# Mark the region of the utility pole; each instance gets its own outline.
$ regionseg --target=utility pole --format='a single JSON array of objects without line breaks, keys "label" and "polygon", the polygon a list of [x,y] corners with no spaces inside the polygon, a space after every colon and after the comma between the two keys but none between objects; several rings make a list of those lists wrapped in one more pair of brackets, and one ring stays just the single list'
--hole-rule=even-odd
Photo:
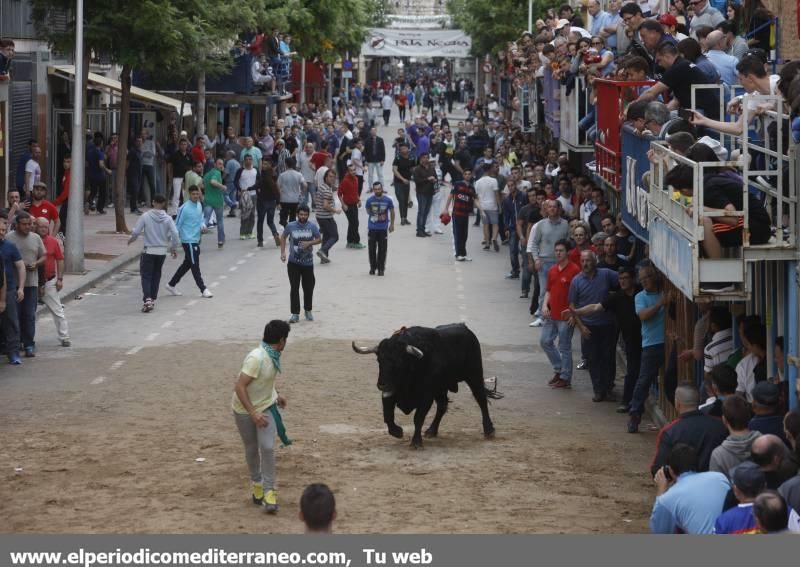
[{"label": "utility pole", "polygon": [[74,82],[74,103],[72,133],[72,165],[71,170],[68,206],[68,221],[65,254],[65,268],[68,273],[84,273],[84,234],[83,225],[84,215],[83,211],[85,167],[84,111],[83,104],[85,87],[84,79],[83,0],[76,0],[76,44],[74,58],[75,67]]},{"label": "utility pole", "polygon": [[303,104],[306,102],[306,59],[302,57],[301,62],[301,80],[300,99],[300,103]]},{"label": "utility pole", "polygon": [[527,31],[532,34],[533,22],[533,0],[528,0],[528,27]]}]

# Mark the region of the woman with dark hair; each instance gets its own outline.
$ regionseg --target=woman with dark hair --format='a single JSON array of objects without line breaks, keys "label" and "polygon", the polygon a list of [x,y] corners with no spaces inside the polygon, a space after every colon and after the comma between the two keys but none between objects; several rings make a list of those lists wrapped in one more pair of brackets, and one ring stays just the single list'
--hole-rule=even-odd
[{"label": "woman with dark hair", "polygon": [[672,0],[669,11],[670,14],[675,17],[678,22],[678,24],[686,26],[688,23],[686,16],[686,3],[682,0]]},{"label": "woman with dark hair", "polygon": [[702,53],[702,48],[697,40],[691,38],[687,38],[676,44],[681,55],[690,62],[695,64],[712,83],[718,83],[720,80],[720,75],[713,63]]},{"label": "woman with dark hair", "polygon": [[734,25],[736,29],[736,34],[741,29],[742,19],[742,5],[732,2],[728,2],[726,9],[726,20]]},{"label": "woman with dark hair", "polygon": [[771,27],[770,22],[775,18],[770,10],[764,5],[763,0],[744,0],[741,11],[741,30],[744,34],[751,48],[758,48],[763,50],[768,53],[771,48],[770,44],[771,40]]}]

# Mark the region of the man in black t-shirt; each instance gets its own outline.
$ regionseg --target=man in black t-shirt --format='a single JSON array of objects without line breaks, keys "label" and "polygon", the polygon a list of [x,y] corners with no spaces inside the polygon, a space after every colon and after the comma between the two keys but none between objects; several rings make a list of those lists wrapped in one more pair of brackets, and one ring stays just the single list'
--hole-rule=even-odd
[{"label": "man in black t-shirt", "polygon": [[473,160],[467,145],[467,141],[465,136],[461,136],[458,140],[456,151],[451,162],[452,167],[451,174],[455,174],[453,181],[455,181],[463,179],[463,172],[467,169],[472,169]]},{"label": "man in black t-shirt", "polygon": [[189,143],[185,138],[180,140],[178,152],[173,153],[169,161],[172,171],[172,186],[173,192],[171,198],[172,209],[176,215],[179,207],[182,195],[182,187],[185,175],[188,171],[192,170],[193,165],[191,155],[188,150]]},{"label": "man in black t-shirt", "polygon": [[400,212],[401,221],[400,226],[411,225],[407,218],[407,213],[410,194],[410,185],[415,165],[415,161],[410,156],[409,146],[405,143],[401,143],[399,147],[399,154],[392,163],[392,167],[394,178],[393,182]]},{"label": "man in black t-shirt", "polygon": [[695,65],[679,55],[677,47],[672,42],[663,42],[656,48],[656,61],[665,71],[658,82],[642,94],[638,100],[652,101],[662,94],[670,91],[678,101],[681,108],[698,110],[708,117],[715,120],[719,118],[720,107],[719,94],[718,90],[703,88],[697,89],[695,94],[696,104],[692,107],[692,86],[697,85],[713,85],[706,75]]},{"label": "man in black t-shirt", "polygon": [[[527,244],[531,228],[536,223],[542,220],[540,205],[537,201],[537,190],[532,188],[527,190],[528,203],[519,209],[516,221],[516,230],[520,241],[521,291],[520,298],[527,298],[529,295],[532,276],[528,269],[527,252]],[[534,288],[534,295],[538,296],[538,290]],[[538,287],[538,278],[536,278],[535,287]]]}]

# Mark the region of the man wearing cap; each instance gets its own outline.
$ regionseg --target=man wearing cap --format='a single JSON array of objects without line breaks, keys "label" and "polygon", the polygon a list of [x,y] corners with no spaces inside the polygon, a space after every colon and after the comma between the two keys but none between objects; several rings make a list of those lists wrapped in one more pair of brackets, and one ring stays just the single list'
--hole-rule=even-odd
[{"label": "man wearing cap", "polygon": [[38,182],[33,185],[31,205],[28,212],[36,219],[40,218],[44,218],[48,220],[50,229],[48,234],[53,235],[58,234],[61,223],[58,209],[52,203],[45,199],[47,188],[43,182]]},{"label": "man wearing cap", "polygon": [[751,430],[748,426],[750,418],[750,408],[745,399],[738,396],[729,396],[722,402],[722,419],[729,432],[728,436],[721,444],[712,451],[709,463],[709,470],[720,472],[729,476],[732,468],[750,458],[752,442],[762,435],[759,431]]},{"label": "man wearing cap", "polygon": [[660,16],[657,21],[664,27],[665,33],[677,41],[681,41],[688,38],[688,36],[677,31],[678,22],[676,17],[668,13]]},{"label": "man wearing cap", "polygon": [[779,386],[766,381],[758,382],[753,388],[752,393],[752,411],[754,415],[749,422],[748,426],[750,430],[759,432],[763,434],[773,434],[779,437],[788,445],[783,426],[783,417],[779,412]]},{"label": "man wearing cap", "polygon": [[581,27],[571,25],[570,21],[566,19],[559,19],[556,25],[556,36],[560,36],[568,39],[572,32],[578,32],[582,37],[591,38],[591,34],[585,29]]},{"label": "man wearing cap", "polygon": [[760,468],[754,463],[745,461],[730,470],[730,478],[733,486],[732,490],[738,502],[737,506],[724,512],[717,518],[713,533],[722,535],[727,534],[756,534],[760,532],[753,514],[753,503],[755,499],[764,489],[766,484],[764,475]]}]

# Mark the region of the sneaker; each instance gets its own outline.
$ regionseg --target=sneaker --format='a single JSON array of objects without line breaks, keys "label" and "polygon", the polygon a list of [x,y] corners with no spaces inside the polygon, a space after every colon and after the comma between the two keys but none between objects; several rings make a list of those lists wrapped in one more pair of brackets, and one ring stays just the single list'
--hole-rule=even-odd
[{"label": "sneaker", "polygon": [[223,242],[218,242],[218,249],[222,249],[223,248],[225,243]]},{"label": "sneaker", "polygon": [[464,258],[464,261],[471,262],[472,260],[472,258],[468,256],[462,258]]},{"label": "sneaker", "polygon": [[264,492],[262,484],[253,484],[252,489],[252,500],[254,504],[258,505],[262,505],[264,497]]},{"label": "sneaker", "polygon": [[370,269],[369,271],[369,275],[375,275],[376,270],[374,269]]},{"label": "sneaker", "polygon": [[605,395],[601,394],[594,394],[592,398],[592,402],[596,402],[597,403],[601,402],[605,400]]},{"label": "sneaker", "polygon": [[527,292],[522,292],[519,297],[519,298],[523,299],[522,298],[526,299],[529,298],[529,293]]},{"label": "sneaker", "polygon": [[354,243],[352,246],[353,249],[362,249],[367,248],[365,247],[367,246],[362,243]]},{"label": "sneaker", "polygon": [[529,327],[542,327],[543,325],[543,321],[542,319],[537,317],[536,319],[529,324]]},{"label": "sneaker", "polygon": [[299,314],[292,314],[288,322],[291,324],[300,322],[299,321]]},{"label": "sneaker", "polygon": [[138,208],[130,213],[134,214],[138,216],[141,216],[143,213],[144,212],[139,209]]},{"label": "sneaker", "polygon": [[20,357],[18,352],[15,351],[8,354],[9,364],[14,365],[21,365],[22,361]]},{"label": "sneaker", "polygon": [[270,514],[274,514],[278,512],[279,507],[277,503],[277,496],[275,490],[270,490],[263,496],[263,505],[265,513]]},{"label": "sneaker", "polygon": [[24,352],[25,357],[28,358],[32,358],[36,356],[35,351],[33,347],[25,347]]},{"label": "sneaker", "polygon": [[488,250],[490,249],[490,245],[487,244],[482,247],[483,250]]},{"label": "sneaker", "polygon": [[61,346],[64,347],[71,347],[71,341],[68,339],[64,339],[60,341]]},{"label": "sneaker", "polygon": [[579,370],[587,370],[588,372],[589,367],[588,362],[586,359],[582,359],[578,364],[576,367]]},{"label": "sneaker", "polygon": [[316,255],[320,258],[322,264],[326,264],[331,262],[326,252],[319,250]]},{"label": "sneaker", "polygon": [[201,295],[205,298],[213,298],[214,296],[212,292],[207,288],[205,289],[204,289]]},{"label": "sneaker", "polygon": [[548,386],[552,386],[560,380],[560,373],[556,372],[553,376],[548,382]]},{"label": "sneaker", "polygon": [[505,277],[505,279],[510,280],[515,280],[520,278],[520,275],[517,273],[512,273],[514,272],[507,274]]},{"label": "sneaker", "polygon": [[378,270],[378,271],[377,275],[380,276],[384,276],[384,270]]},{"label": "sneaker", "polygon": [[555,389],[571,389],[571,382],[566,380],[560,379],[559,380],[559,381],[554,384],[553,384],[552,388]]},{"label": "sneaker", "polygon": [[460,262],[464,262],[466,258],[467,257],[461,256],[457,256],[456,259],[456,261]]},{"label": "sneaker", "polygon": [[623,403],[618,406],[615,410],[616,413],[625,414],[629,412],[629,405]]},{"label": "sneaker", "polygon": [[495,240],[492,242],[495,252],[499,252],[500,251],[500,247],[497,241]]},{"label": "sneaker", "polygon": [[277,235],[275,235],[273,236],[275,244],[279,247],[280,245],[280,237]]},{"label": "sneaker", "polygon": [[314,319],[313,315],[311,311],[304,311],[305,319],[308,321],[314,321]]},{"label": "sneaker", "polygon": [[426,230],[425,233],[425,235],[428,237],[430,237],[434,234],[431,232]]},{"label": "sneaker", "polygon": [[263,245],[263,241],[259,241],[258,243],[257,241],[257,247],[262,248],[263,248],[264,244]]},{"label": "sneaker", "polygon": [[417,232],[416,235],[416,237],[423,238],[425,238],[427,235],[423,232]]},{"label": "sneaker", "polygon": [[631,415],[627,425],[627,432],[631,434],[635,434],[639,432],[639,426],[641,421],[641,417],[637,415]]},{"label": "sneaker", "polygon": [[612,391],[608,391],[605,396],[604,401],[611,402],[617,402],[617,398],[616,393]]},{"label": "sneaker", "polygon": [[438,228],[434,230],[435,235],[436,234],[440,234],[438,235],[444,234],[444,231],[442,229],[438,229]]},{"label": "sneaker", "polygon": [[183,295],[181,291],[175,286],[172,286],[168,284],[166,286],[167,291],[174,296],[181,296]]}]

